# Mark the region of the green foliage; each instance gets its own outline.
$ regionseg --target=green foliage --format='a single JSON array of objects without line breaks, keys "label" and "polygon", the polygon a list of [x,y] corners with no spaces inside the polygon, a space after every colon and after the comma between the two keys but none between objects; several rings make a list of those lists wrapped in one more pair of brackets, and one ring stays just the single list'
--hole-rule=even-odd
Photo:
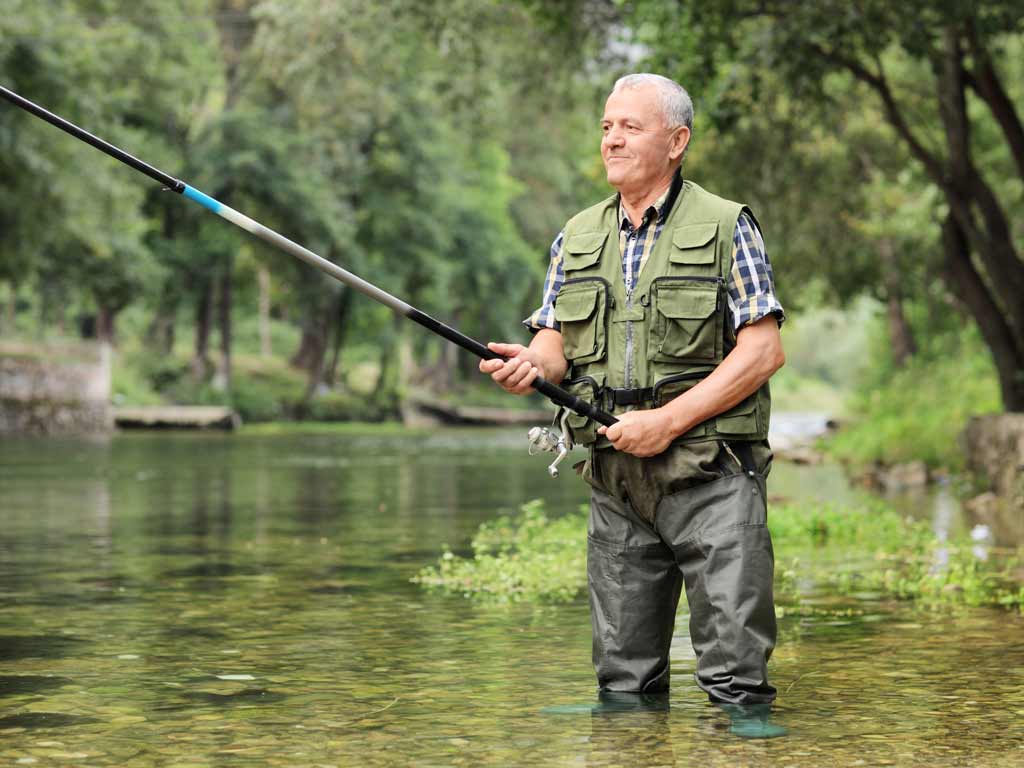
[{"label": "green foliage", "polygon": [[424,569],[414,580],[428,587],[438,587],[449,591],[488,598],[503,602],[525,600],[561,602],[573,599],[585,585],[586,562],[586,519],[584,510],[555,519],[546,517],[541,500],[535,500],[523,506],[520,514],[514,518],[505,516],[482,525],[472,542],[473,557],[462,558],[447,549],[436,566]]},{"label": "green foliage", "polygon": [[[548,244],[568,216],[596,195],[580,164],[579,117],[570,72],[557,42],[538,36],[535,21],[524,9],[473,0],[403,0],[393,4],[239,1],[226,10],[208,0],[15,2],[0,20],[0,81],[443,319],[478,337],[522,336],[519,321],[537,302]],[[170,327],[179,339],[196,338],[197,309],[212,296],[215,319],[224,281],[231,282],[233,300],[255,315],[257,273],[272,275],[271,311],[294,331],[274,340],[274,353],[284,356],[314,337],[316,353],[295,362],[307,375],[306,393],[322,389],[309,381],[322,366],[323,336],[377,346],[375,364],[394,367],[400,339],[390,314],[357,297],[350,312],[337,314],[340,285],[162,191],[118,164],[16,109],[3,107],[0,118],[0,289],[24,290],[34,307],[73,306],[82,316],[142,308],[152,321],[131,328],[165,344]],[[201,378],[205,366],[176,358],[171,364],[145,363],[132,384],[125,373],[118,385],[127,400],[147,400],[146,379],[158,390],[184,395],[180,372]],[[338,393],[321,402],[299,402],[304,410],[338,418],[353,408]],[[433,365],[445,343],[425,335],[412,349],[415,364]],[[249,391],[236,394],[255,415],[273,411],[264,387]],[[196,380],[195,395],[209,402],[225,397]],[[209,349],[191,349],[193,358],[216,356],[216,328]],[[596,157],[596,140],[585,154]]]},{"label": "green foliage", "polygon": [[[768,518],[776,553],[776,590],[783,610],[800,608],[802,588],[825,582],[844,592],[879,590],[901,598],[913,598],[928,602],[953,602],[1024,607],[1024,584],[1019,583],[1022,552],[982,559],[973,553],[969,542],[948,543],[937,541],[926,524],[905,519],[880,500],[868,499],[855,506],[822,504],[813,508],[789,504],[772,507]],[[436,565],[422,570],[413,580],[425,586],[490,601],[565,602],[576,598],[586,589],[586,507],[553,520],[546,515],[541,500],[524,505],[519,515],[482,524],[472,541],[472,555],[460,556],[446,549]]]},{"label": "green foliage", "polygon": [[[826,441],[825,448],[832,455],[859,468],[875,462],[891,464],[920,460],[935,468],[942,467],[955,471],[963,468],[964,457],[957,441],[970,417],[1000,410],[1000,394],[991,358],[977,337],[977,331],[972,328],[961,332],[931,336],[925,350],[901,369],[894,368],[887,352],[881,348],[873,351],[863,382],[847,407],[853,421]],[[876,346],[885,338],[878,333]]]}]

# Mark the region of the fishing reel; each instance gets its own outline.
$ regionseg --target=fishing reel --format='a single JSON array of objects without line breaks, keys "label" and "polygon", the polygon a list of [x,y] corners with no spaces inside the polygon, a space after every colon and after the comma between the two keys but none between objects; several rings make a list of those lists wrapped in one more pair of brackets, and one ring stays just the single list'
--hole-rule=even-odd
[{"label": "fishing reel", "polygon": [[[528,431],[529,449],[529,454],[534,455],[544,452],[554,452],[559,454],[548,467],[549,475],[553,478],[557,478],[559,474],[558,465],[570,452],[573,446],[571,435],[567,422],[570,411],[564,408],[560,410],[561,416],[556,415],[551,427],[533,427]],[[555,422],[559,422],[561,432],[553,426]]]}]

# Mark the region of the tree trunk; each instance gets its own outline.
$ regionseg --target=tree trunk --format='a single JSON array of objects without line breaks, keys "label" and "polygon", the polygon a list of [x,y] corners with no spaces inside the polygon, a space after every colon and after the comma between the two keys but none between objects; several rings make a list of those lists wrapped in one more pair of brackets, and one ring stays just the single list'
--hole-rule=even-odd
[{"label": "tree trunk", "polygon": [[114,345],[115,341],[115,324],[117,309],[102,304],[98,306],[96,320],[96,338],[100,341]]},{"label": "tree trunk", "polygon": [[146,336],[150,346],[164,356],[169,355],[173,352],[175,338],[175,330],[178,301],[177,290],[165,284],[161,294],[156,310],[147,330]]},{"label": "tree trunk", "polygon": [[324,381],[327,386],[333,388],[337,382],[337,371],[341,352],[346,337],[348,321],[352,305],[352,290],[345,288],[339,298],[335,325],[333,330],[331,358],[325,370]]},{"label": "tree trunk", "polygon": [[911,328],[904,311],[901,275],[895,250],[891,240],[884,238],[879,244],[879,254],[881,258],[883,279],[886,296],[888,326],[894,363],[897,368],[904,367],[908,359],[917,353],[917,346]]},{"label": "tree trunk", "polygon": [[259,324],[260,354],[264,359],[272,356],[272,348],[270,327],[271,291],[270,274],[268,269],[261,265],[257,271],[259,294],[258,312]]},{"label": "tree trunk", "polygon": [[228,256],[223,270],[219,278],[218,305],[218,319],[220,342],[220,358],[215,380],[218,389],[230,392],[232,376],[232,331],[231,320],[232,298],[232,267],[233,259]]},{"label": "tree trunk", "polygon": [[4,333],[13,335],[15,333],[16,323],[17,287],[12,283],[8,283],[8,294],[4,309],[5,316],[4,329]]},{"label": "tree trunk", "polygon": [[207,280],[202,284],[196,309],[195,343],[194,354],[191,366],[194,378],[198,381],[206,380],[212,367],[209,358],[209,342],[212,322],[213,286],[212,281]]},{"label": "tree trunk", "polygon": [[[946,32],[945,47],[940,60],[936,63],[939,110],[945,130],[949,161],[949,178],[944,187],[950,210],[984,269],[986,289],[1013,331],[1012,340],[1018,355],[1024,355],[1024,274],[1024,265],[1016,251],[1008,219],[1000,201],[972,160],[970,136],[971,126],[967,112],[965,88],[967,79],[958,30],[951,29]],[[975,208],[980,215],[980,223],[976,221]]]},{"label": "tree trunk", "polygon": [[1013,331],[972,263],[967,239],[956,218],[950,212],[943,225],[944,270],[943,276],[951,291],[961,299],[977,322],[982,335],[990,349],[998,374],[1004,409],[1008,411],[1024,411],[1024,356],[1018,352]]},{"label": "tree trunk", "polygon": [[315,395],[323,380],[325,359],[328,345],[328,339],[331,320],[337,312],[338,297],[336,293],[330,297],[325,308],[320,302],[308,308],[302,326],[302,336],[299,349],[291,360],[292,366],[306,370],[307,375],[307,385],[304,398],[307,402]]}]

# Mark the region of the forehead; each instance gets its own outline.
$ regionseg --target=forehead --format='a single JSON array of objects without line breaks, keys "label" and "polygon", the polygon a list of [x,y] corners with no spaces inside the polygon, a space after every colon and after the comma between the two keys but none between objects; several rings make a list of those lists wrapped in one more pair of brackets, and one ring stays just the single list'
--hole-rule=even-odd
[{"label": "forehead", "polygon": [[635,119],[646,123],[663,121],[661,106],[657,87],[652,85],[646,85],[636,88],[624,88],[612,93],[606,101],[603,120],[612,121],[627,119]]}]

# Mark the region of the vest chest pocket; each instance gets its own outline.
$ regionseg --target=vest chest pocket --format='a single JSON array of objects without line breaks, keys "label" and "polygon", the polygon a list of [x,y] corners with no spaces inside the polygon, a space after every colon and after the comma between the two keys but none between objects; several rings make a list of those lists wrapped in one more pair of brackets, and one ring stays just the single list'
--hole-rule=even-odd
[{"label": "vest chest pocket", "polygon": [[564,248],[564,268],[566,273],[570,274],[575,271],[589,269],[597,265],[601,258],[603,247],[608,236],[606,232],[592,232],[573,235],[567,238]]},{"label": "vest chest pocket", "polygon": [[575,280],[569,280],[564,283],[555,300],[554,317],[560,323],[564,356],[575,365],[582,365],[602,359],[606,352],[607,283],[599,278],[582,278]]},{"label": "vest chest pocket", "polygon": [[684,225],[676,228],[673,233],[673,247],[669,255],[670,262],[674,264],[693,265],[712,265],[716,263],[716,255],[718,222],[707,222],[703,223]]},{"label": "vest chest pocket", "polygon": [[663,278],[653,281],[651,297],[654,310],[652,317],[648,347],[648,359],[655,362],[691,361],[696,362],[720,362],[723,342],[722,315],[719,309],[721,278]]}]

